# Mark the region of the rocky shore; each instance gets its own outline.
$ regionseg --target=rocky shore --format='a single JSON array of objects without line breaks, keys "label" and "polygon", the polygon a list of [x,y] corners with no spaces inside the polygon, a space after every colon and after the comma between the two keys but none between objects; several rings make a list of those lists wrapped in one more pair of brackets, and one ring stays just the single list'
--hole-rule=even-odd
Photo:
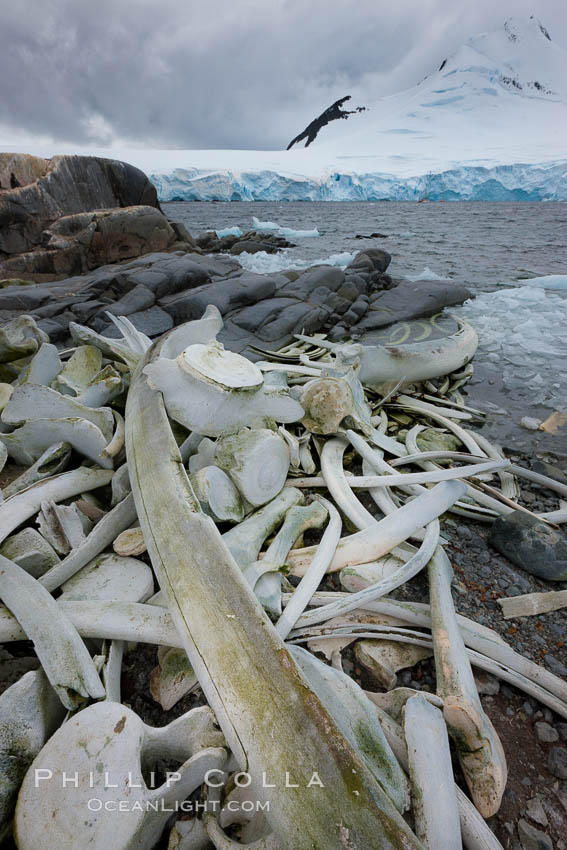
[{"label": "rocky shore", "polygon": [[[128,317],[135,328],[152,339],[185,322],[200,318],[208,304],[217,307],[225,323],[217,338],[226,348],[255,360],[294,341],[296,333],[326,333],[329,340],[368,339],[372,333],[404,321],[432,316],[471,297],[467,289],[449,282],[396,280],[389,253],[376,249],[361,251],[345,269],[325,265],[267,275],[248,272],[238,262],[239,253],[272,252],[292,245],[282,237],[250,231],[241,235],[218,237],[213,231],[195,237],[162,214],[154,187],[140,171],[123,163],[86,157],[57,157],[49,162],[22,155],[0,154],[0,326],[22,315],[30,315],[60,350],[72,344],[69,323],[80,323],[109,338],[120,336],[108,315]],[[489,822],[505,850],[567,850],[567,723],[534,699],[484,673],[476,680],[484,708],[502,738],[509,761],[509,782],[500,811]],[[562,678],[567,678],[567,655],[565,647],[566,610],[508,621],[503,619],[497,598],[567,588],[567,582],[549,582],[521,568],[497,548],[488,524],[455,517],[442,525],[455,571],[453,594],[457,609],[470,618],[497,631],[520,652]],[[155,648],[141,645],[126,655],[123,671],[125,701],[148,723],[160,727],[205,700],[198,689],[165,713],[151,697],[151,676],[156,664]],[[30,647],[13,643],[0,652],[1,690],[13,683],[26,667]],[[434,667],[428,659],[400,673],[398,684],[426,691],[434,691]],[[560,500],[528,482],[518,495],[519,504],[528,510],[555,511]],[[392,598],[423,602],[428,600],[427,579],[421,574],[393,593]],[[343,657],[344,670],[370,691],[377,687],[355,653],[348,649]],[[567,477],[546,453],[546,474],[565,484]],[[511,458],[537,470],[542,458]],[[361,497],[366,509],[376,511],[369,497]],[[337,581],[329,580],[329,589],[340,590]]]}]

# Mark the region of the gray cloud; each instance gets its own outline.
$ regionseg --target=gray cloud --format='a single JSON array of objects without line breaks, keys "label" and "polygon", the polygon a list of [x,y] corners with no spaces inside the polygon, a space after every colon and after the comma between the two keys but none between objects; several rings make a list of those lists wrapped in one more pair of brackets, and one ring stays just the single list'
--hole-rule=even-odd
[{"label": "gray cloud", "polygon": [[477,0],[476,4],[443,0],[400,0],[394,5],[368,0],[219,0],[207,3],[190,0],[61,0],[21,0],[0,7],[0,145],[10,142],[10,134],[49,137],[58,142],[107,146],[113,141],[155,147],[282,149],[308,122],[337,98],[358,90],[372,98],[413,85],[474,32],[499,28],[508,14],[538,14],[560,45],[567,43],[567,8],[553,0]]}]

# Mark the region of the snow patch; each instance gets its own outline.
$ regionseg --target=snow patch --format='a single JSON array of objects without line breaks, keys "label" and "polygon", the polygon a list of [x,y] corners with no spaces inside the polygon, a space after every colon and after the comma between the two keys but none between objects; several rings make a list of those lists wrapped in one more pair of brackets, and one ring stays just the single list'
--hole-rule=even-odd
[{"label": "snow patch", "polygon": [[241,253],[237,258],[243,268],[249,271],[262,274],[268,274],[285,270],[303,270],[316,265],[329,265],[345,269],[354,259],[357,253],[345,252],[334,254],[324,259],[308,260],[297,258],[289,251],[285,250],[275,254],[269,254],[263,251],[252,254],[245,252]]}]

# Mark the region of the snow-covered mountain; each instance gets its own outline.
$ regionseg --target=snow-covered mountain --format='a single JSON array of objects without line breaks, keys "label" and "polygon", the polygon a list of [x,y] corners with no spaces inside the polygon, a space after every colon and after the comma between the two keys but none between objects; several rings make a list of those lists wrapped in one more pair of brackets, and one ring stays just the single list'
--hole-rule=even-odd
[{"label": "snow-covered mountain", "polygon": [[281,152],[223,151],[168,152],[166,166],[155,161],[151,170],[163,198],[284,199],[412,199],[426,196],[432,199],[567,199],[567,52],[554,43],[542,23],[534,18],[510,18],[499,31],[474,36],[417,85],[406,91],[365,104],[368,109],[324,126],[310,146]]},{"label": "snow-covered mountain", "polygon": [[[110,155],[132,162],[151,175],[163,200],[181,199],[224,200],[350,200],[411,199],[567,200],[567,52],[554,43],[544,26],[535,18],[510,18],[499,31],[475,35],[413,88],[370,103],[353,92],[352,103],[360,103],[369,109],[350,115],[347,120],[334,120],[322,128],[308,149],[295,145],[290,151],[265,151],[113,150]],[[314,119],[326,104],[318,104],[313,111]],[[301,128],[290,127],[290,137]]]}]

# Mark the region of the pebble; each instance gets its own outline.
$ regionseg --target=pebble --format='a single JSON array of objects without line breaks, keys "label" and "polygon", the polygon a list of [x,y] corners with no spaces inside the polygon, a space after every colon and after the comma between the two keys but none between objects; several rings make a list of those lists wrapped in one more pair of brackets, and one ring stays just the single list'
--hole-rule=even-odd
[{"label": "pebble", "polygon": [[518,824],[518,833],[523,850],[553,850],[553,844],[547,835],[540,830],[536,829],[523,819],[519,819]]},{"label": "pebble", "polygon": [[550,751],[548,757],[548,769],[550,773],[560,779],[567,779],[567,750],[562,747],[553,747]]},{"label": "pebble", "polygon": [[567,741],[567,723],[563,722],[556,724],[556,728],[560,737],[562,741]]},{"label": "pebble", "polygon": [[554,743],[559,740],[559,732],[547,722],[540,721],[535,723],[535,728],[538,739],[539,740],[546,743]]},{"label": "pebble", "polygon": [[500,689],[500,684],[497,678],[487,673],[482,672],[477,672],[475,675],[475,682],[479,695],[488,695],[493,696],[499,693]]},{"label": "pebble", "polygon": [[541,423],[541,420],[535,418],[529,417],[523,417],[520,421],[520,425],[527,430],[533,431],[537,431]]},{"label": "pebble", "polygon": [[528,801],[526,808],[526,812],[528,817],[533,821],[545,827],[547,827],[549,823],[547,816],[545,812],[540,798],[537,796]]}]

